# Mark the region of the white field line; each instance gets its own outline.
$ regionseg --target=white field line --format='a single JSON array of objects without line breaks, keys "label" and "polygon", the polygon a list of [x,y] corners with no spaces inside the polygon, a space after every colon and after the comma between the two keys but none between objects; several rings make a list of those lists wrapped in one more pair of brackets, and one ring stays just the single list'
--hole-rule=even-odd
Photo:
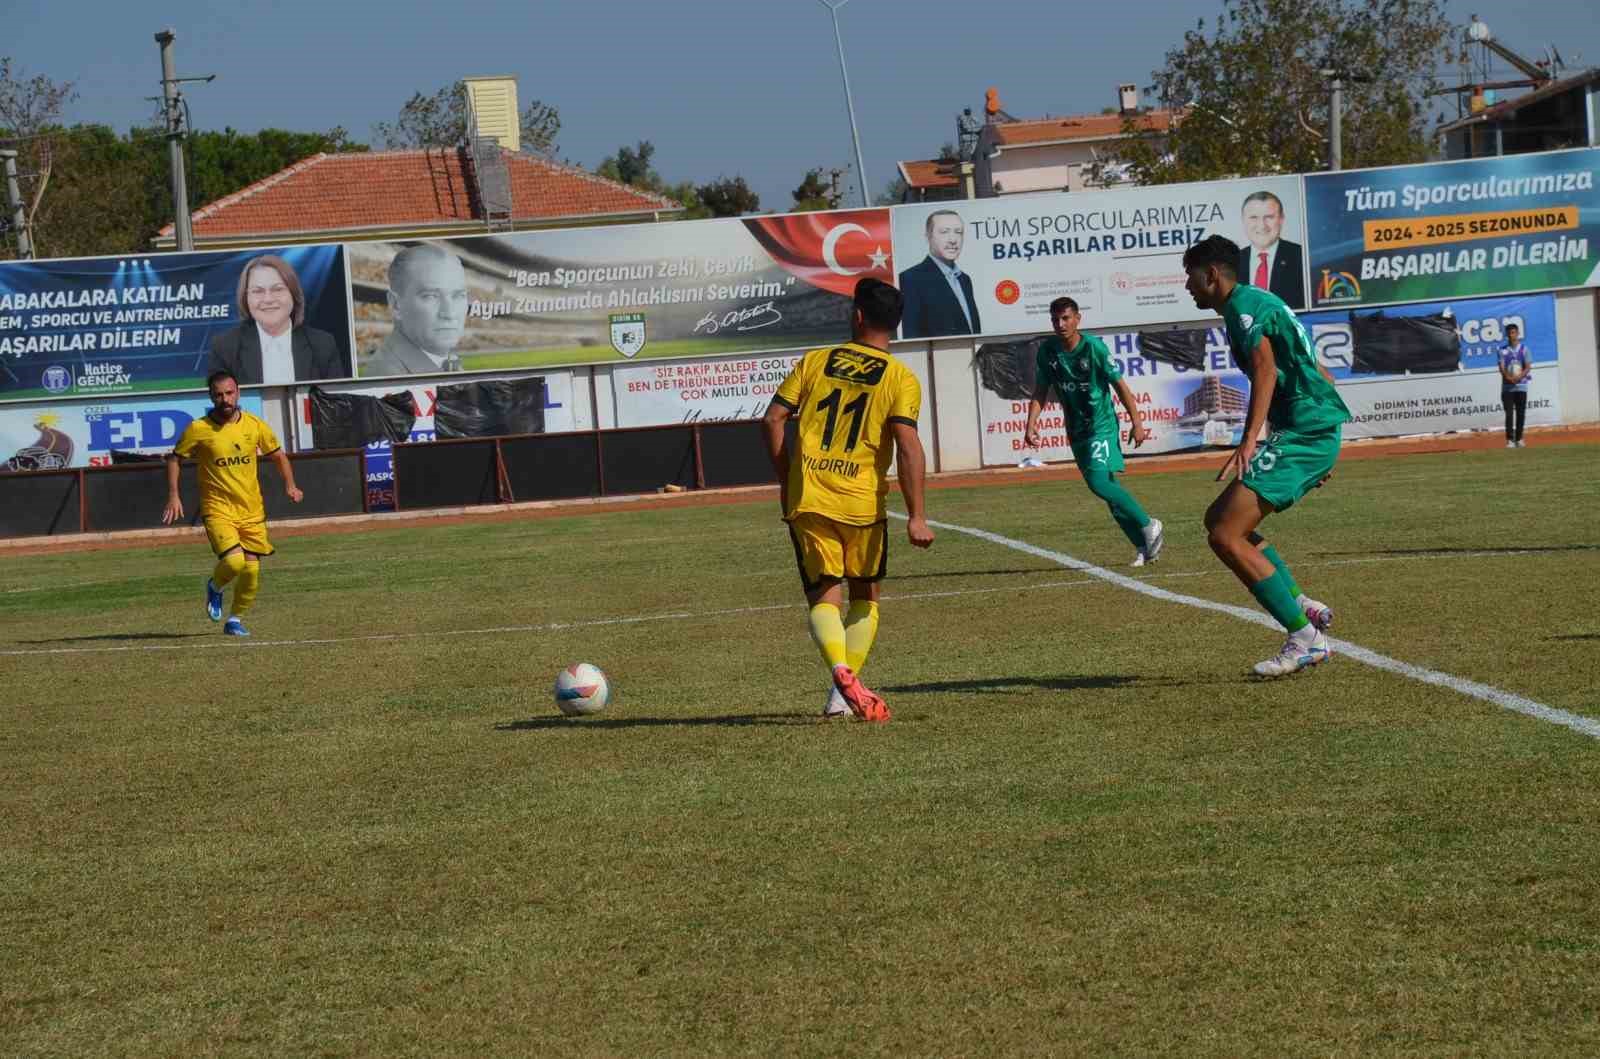
[{"label": "white field line", "polygon": [[[220,637],[200,643],[16,649],[0,651],[0,657],[17,657],[219,649],[322,646],[421,639],[530,633],[671,621],[697,620],[800,608],[798,603],[780,604],[570,622],[284,640],[224,639]],[[1102,581],[1160,600],[1226,614],[1276,631],[1276,621],[1258,611],[1169,591],[1142,580],[1123,575],[1061,553],[983,530],[930,520],[929,525],[1000,545],[1088,575],[1078,579],[1018,585],[884,596],[885,601],[906,601],[1080,586]],[[1365,664],[1472,697],[1600,739],[1600,723],[1494,687],[1394,659],[1347,641],[1329,638],[1339,652]],[[1481,552],[1340,560],[1317,565],[1330,566],[1364,562],[1507,555],[1516,553]],[[1164,575],[1168,578],[1209,576],[1201,571]],[[892,516],[903,519],[901,512],[889,511]]]},{"label": "white field line", "polygon": [[[1329,637],[1330,642],[1338,652],[1359,662],[1425,683],[1446,688],[1537,719],[1565,727],[1591,738],[1600,739],[1600,721],[1573,714],[1495,687],[1391,658],[1353,643]],[[1157,599],[1224,614],[1278,631],[1282,630],[1274,619],[1259,611],[1174,592],[1055,551],[979,529],[929,520],[929,526],[966,535],[1049,561],[1099,580]],[[906,516],[891,510],[890,515],[903,520]]]}]

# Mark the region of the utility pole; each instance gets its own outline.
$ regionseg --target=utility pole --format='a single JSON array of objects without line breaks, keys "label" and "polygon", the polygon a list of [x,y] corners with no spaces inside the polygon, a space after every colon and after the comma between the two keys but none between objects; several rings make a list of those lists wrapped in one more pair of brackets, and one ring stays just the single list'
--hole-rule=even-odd
[{"label": "utility pole", "polygon": [[1343,80],[1339,71],[1331,70],[1323,73],[1331,75],[1330,128],[1330,171],[1339,171],[1342,167],[1342,98]]},{"label": "utility pole", "polygon": [[856,170],[861,198],[861,204],[864,208],[870,206],[867,185],[867,180],[853,106],[838,20],[838,8],[842,7],[849,0],[819,0],[831,13],[846,100],[852,138],[856,160]]},{"label": "utility pole", "polygon": [[173,52],[174,33],[170,28],[154,34],[154,39],[159,44],[162,66],[163,104],[169,150],[169,162],[175,217],[175,233],[177,248],[181,251],[193,251],[194,243],[191,218],[189,208],[182,142],[185,135],[185,124]]},{"label": "utility pole", "polygon": [[34,256],[31,241],[26,224],[26,219],[18,181],[16,164],[17,152],[10,149],[0,150],[0,158],[3,158],[7,188],[7,196],[13,212],[13,226],[17,234],[17,251],[19,259],[30,259]]}]

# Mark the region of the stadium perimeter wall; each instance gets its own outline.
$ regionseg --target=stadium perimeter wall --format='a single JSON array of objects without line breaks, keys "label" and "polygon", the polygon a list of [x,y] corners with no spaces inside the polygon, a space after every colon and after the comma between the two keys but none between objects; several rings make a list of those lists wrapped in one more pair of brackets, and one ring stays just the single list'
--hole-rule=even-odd
[{"label": "stadium perimeter wall", "polygon": [[[377,367],[397,325],[386,273],[405,244],[378,242],[263,248],[287,259],[307,292],[307,321],[335,345],[340,366],[319,385],[336,392],[411,393],[419,413],[409,442],[433,441],[432,406],[438,387],[460,380],[544,378],[547,394],[543,428],[550,433],[707,423],[756,417],[801,349],[843,336],[855,277],[877,273],[905,285],[929,248],[922,232],[933,211],[958,210],[968,233],[960,264],[971,275],[982,320],[981,336],[910,336],[893,347],[924,385],[922,437],[936,471],[967,470],[1017,461],[1017,394],[1000,394],[978,364],[995,345],[1015,344],[1045,329],[1049,296],[1072,292],[1089,306],[1090,332],[1104,334],[1164,429],[1192,404],[1193,391],[1138,354],[1138,331],[1207,328],[1208,367],[1225,401],[1238,394],[1212,321],[1193,319],[1174,261],[1193,238],[1216,232],[1240,239],[1240,199],[1279,198],[1286,242],[1304,249],[1297,306],[1335,375],[1347,367],[1349,338],[1335,318],[1351,311],[1472,316],[1459,375],[1395,381],[1400,401],[1471,403],[1452,418],[1368,415],[1356,432],[1374,436],[1497,426],[1492,355],[1500,325],[1530,313],[1542,323],[1527,334],[1537,361],[1530,424],[1600,422],[1596,287],[1600,281],[1600,149],[1380,169],[823,213],[434,240],[465,268],[471,301],[462,374],[382,376]],[[0,463],[21,456],[79,467],[110,463],[112,451],[164,452],[206,400],[196,389],[218,340],[245,330],[233,292],[258,250],[0,263]],[[303,379],[291,386],[246,385],[246,397],[294,452],[315,449]],[[375,442],[365,453],[369,506],[381,510],[394,491],[389,445]],[[534,270],[540,260],[577,262],[580,274]],[[1153,447],[1169,452],[1191,441],[1174,428]],[[1375,380],[1340,377],[1353,388]],[[1066,458],[1053,443],[1043,458]]]}]

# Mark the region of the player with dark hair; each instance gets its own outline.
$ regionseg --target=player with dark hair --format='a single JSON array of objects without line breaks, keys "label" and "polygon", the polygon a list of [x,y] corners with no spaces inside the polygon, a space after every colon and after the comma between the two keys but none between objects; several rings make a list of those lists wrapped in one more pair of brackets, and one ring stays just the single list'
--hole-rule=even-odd
[{"label": "player with dark hair", "polygon": [[[1238,281],[1239,247],[1223,236],[1212,236],[1188,248],[1183,258],[1189,292],[1199,308],[1221,313],[1234,358],[1249,379],[1250,395],[1241,443],[1223,468],[1233,467],[1235,476],[1204,515],[1209,546],[1289,634],[1278,655],[1253,667],[1260,677],[1281,677],[1326,660],[1330,653],[1324,630],[1332,623],[1332,609],[1302,593],[1279,553],[1255,531],[1267,515],[1288,508],[1331,475],[1340,450],[1342,426],[1351,416],[1327,372],[1318,365],[1313,346],[1302,325],[1279,297]],[[1265,441],[1257,441],[1263,424],[1270,429]]]},{"label": "player with dark hair", "polygon": [[[762,421],[765,445],[779,480],[783,518],[787,522],[808,604],[811,635],[832,675],[832,686],[824,717],[852,714],[868,721],[887,722],[891,714],[883,700],[858,680],[876,636],[881,581],[887,570],[886,497],[891,456],[897,457],[898,481],[908,514],[907,533],[912,546],[929,548],[934,538],[923,511],[925,455],[917,431],[921,394],[916,376],[887,350],[901,319],[903,300],[896,287],[865,277],[854,290],[851,341],[843,345],[814,349],[805,354],[777,390]],[[844,612],[843,582],[849,581],[849,612]],[[785,434],[793,419],[792,441]]]},{"label": "player with dark hair", "polygon": [[261,419],[238,408],[238,380],[228,371],[218,370],[206,379],[213,408],[187,426],[167,461],[168,498],[161,520],[169,525],[184,516],[179,491],[181,459],[197,459],[201,517],[217,562],[206,584],[206,610],[212,622],[223,619],[223,589],[237,578],[232,605],[223,632],[232,636],[249,636],[241,618],[253,605],[260,587],[260,558],[274,552],[266,534],[266,518],[258,479],[257,454],[271,459],[277,467],[291,502],[303,500],[289,461],[271,427]]},{"label": "player with dark hair", "polygon": [[1127,412],[1130,422],[1130,439],[1136,448],[1151,435],[1144,426],[1135,398],[1100,337],[1080,334],[1081,312],[1077,302],[1068,296],[1053,299],[1049,307],[1054,336],[1040,345],[1036,359],[1036,382],[1029,404],[1023,443],[1032,449],[1040,444],[1039,417],[1053,387],[1059,401],[1074,459],[1089,490],[1109,506],[1113,519],[1136,548],[1133,567],[1156,560],[1164,545],[1163,523],[1148,516],[1136,500],[1115,478],[1124,470],[1118,421],[1109,394],[1114,390]]}]

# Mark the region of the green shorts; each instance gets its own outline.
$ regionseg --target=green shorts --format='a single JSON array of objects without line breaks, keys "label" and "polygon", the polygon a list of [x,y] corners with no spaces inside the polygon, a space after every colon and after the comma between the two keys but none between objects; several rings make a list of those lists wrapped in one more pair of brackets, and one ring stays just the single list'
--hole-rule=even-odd
[{"label": "green shorts", "polygon": [[1336,425],[1309,433],[1275,429],[1257,449],[1243,477],[1243,484],[1279,511],[1289,508],[1331,473],[1339,454],[1342,436],[1342,425]]},{"label": "green shorts", "polygon": [[1071,448],[1075,462],[1081,472],[1087,472],[1092,469],[1101,470],[1111,473],[1121,473],[1124,469],[1124,462],[1119,437],[1113,433],[1112,435],[1094,435],[1080,442],[1071,442]]}]

